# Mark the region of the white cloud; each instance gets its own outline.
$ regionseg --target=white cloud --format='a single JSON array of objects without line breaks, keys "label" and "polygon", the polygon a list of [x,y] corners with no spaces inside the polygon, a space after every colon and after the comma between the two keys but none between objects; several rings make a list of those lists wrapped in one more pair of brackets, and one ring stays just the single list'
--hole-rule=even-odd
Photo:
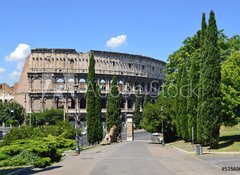
[{"label": "white cloud", "polygon": [[26,44],[19,44],[13,52],[9,55],[5,57],[5,60],[8,61],[21,61],[25,60],[25,58],[29,55],[31,51],[30,50],[30,46]]},{"label": "white cloud", "polygon": [[17,64],[17,70],[21,71],[24,65],[24,61],[19,61]]},{"label": "white cloud", "polygon": [[6,72],[5,71],[5,69],[1,67],[0,68],[0,73]]},{"label": "white cloud", "polygon": [[12,79],[16,79],[20,77],[21,73],[17,71],[13,71],[10,75],[9,73],[9,77]]},{"label": "white cloud", "polygon": [[113,37],[106,42],[106,46],[110,48],[114,49],[123,45],[124,44],[126,44],[127,36],[128,35],[123,35],[124,34],[120,35],[116,36],[118,37]]}]

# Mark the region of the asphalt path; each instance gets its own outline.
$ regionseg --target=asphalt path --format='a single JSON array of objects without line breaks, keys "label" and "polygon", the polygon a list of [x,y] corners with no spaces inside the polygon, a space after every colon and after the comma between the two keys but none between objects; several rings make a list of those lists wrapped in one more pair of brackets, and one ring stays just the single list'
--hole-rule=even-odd
[{"label": "asphalt path", "polygon": [[[147,132],[143,130],[135,130],[134,133],[134,140],[139,141],[150,141],[152,136],[152,134]],[[88,140],[87,139],[87,135],[81,135],[83,136],[79,137],[79,142],[80,146],[85,147],[85,146],[89,146]],[[121,135],[123,141],[127,140],[126,139],[126,129],[125,126],[122,130]],[[105,132],[104,135],[105,137]]]},{"label": "asphalt path", "polygon": [[[164,147],[160,144],[154,144],[149,140],[151,138],[151,134],[139,131],[135,137],[135,141],[129,142],[124,141],[120,143],[113,144],[106,146],[99,146],[89,150],[84,151],[79,155],[74,155],[74,153],[69,153],[64,157],[62,161],[55,164],[50,167],[43,169],[35,168],[29,172],[23,174],[56,175],[63,175],[67,174],[76,175],[137,175],[206,175],[226,175],[232,173],[222,171],[221,167],[212,164],[196,156],[183,153],[168,147]],[[144,140],[146,136],[148,139]]]}]

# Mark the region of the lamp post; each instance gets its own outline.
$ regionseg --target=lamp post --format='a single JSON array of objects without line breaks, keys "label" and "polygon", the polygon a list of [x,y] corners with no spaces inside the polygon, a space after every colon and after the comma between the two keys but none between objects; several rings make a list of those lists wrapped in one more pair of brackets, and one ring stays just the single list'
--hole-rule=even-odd
[{"label": "lamp post", "polygon": [[164,135],[164,126],[163,113],[163,106],[161,106],[162,120],[162,146],[165,146]]},{"label": "lamp post", "polygon": [[75,149],[76,154],[80,154],[79,141],[79,139],[77,127],[77,98],[78,84],[74,84],[73,87],[74,87],[74,91],[75,105],[75,111],[76,109],[75,114],[75,123],[76,137],[76,151]]}]

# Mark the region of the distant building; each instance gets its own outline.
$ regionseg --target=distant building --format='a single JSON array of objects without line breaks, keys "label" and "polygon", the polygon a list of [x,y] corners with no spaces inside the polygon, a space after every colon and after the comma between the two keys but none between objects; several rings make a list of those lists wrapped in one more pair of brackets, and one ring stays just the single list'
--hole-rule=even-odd
[{"label": "distant building", "polygon": [[0,83],[0,103],[2,103],[9,102],[14,100],[14,96],[12,94],[12,88],[11,88],[5,83]]},{"label": "distant building", "polygon": [[[13,91],[14,93],[14,99],[24,107],[28,113],[41,111],[50,108],[55,108],[64,109],[67,118],[72,120],[76,112],[81,120],[85,120],[86,114],[86,101],[87,79],[89,60],[89,52],[85,53],[80,53],[73,49],[32,49],[30,54],[26,59],[21,76],[20,81],[14,85]],[[113,75],[117,75],[119,89],[121,96],[122,117],[129,113],[133,113],[134,107],[135,94],[139,92],[141,96],[141,106],[143,103],[143,95],[148,94],[153,102],[157,97],[157,96],[165,77],[164,71],[166,63],[162,61],[146,56],[123,53],[100,51],[92,50],[94,51],[96,80],[101,87],[102,97],[101,101],[103,118],[105,117],[106,109],[106,98],[110,88]],[[78,86],[77,94],[74,94],[74,85],[77,84]]]}]

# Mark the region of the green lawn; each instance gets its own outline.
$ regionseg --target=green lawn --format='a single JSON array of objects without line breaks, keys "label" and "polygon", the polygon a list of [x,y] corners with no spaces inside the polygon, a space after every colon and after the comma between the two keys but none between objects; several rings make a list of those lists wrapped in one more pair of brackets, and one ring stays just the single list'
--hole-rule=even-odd
[{"label": "green lawn", "polygon": [[[240,124],[237,125],[233,127],[226,127],[222,126],[220,132],[220,141],[217,149],[210,149],[207,147],[203,147],[203,152],[239,152],[240,155]],[[189,142],[185,142],[182,140],[180,140],[175,142],[169,143],[170,147],[171,145],[184,150],[187,151],[191,152],[195,151],[195,146],[194,146]]]}]

